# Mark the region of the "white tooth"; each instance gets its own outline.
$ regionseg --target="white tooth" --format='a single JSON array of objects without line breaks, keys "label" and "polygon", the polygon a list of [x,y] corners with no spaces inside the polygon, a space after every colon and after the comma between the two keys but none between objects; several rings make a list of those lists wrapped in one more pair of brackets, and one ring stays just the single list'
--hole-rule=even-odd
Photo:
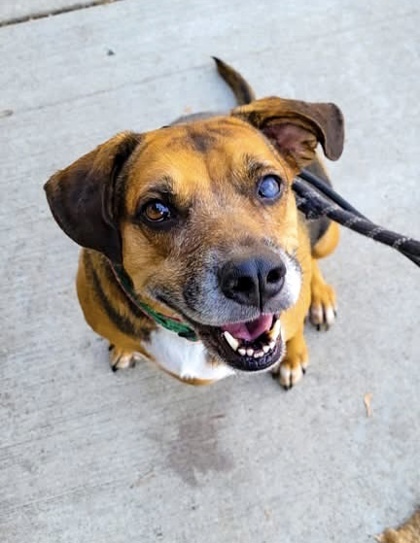
[{"label": "white tooth", "polygon": [[223,334],[226,340],[230,346],[236,352],[239,346],[239,341],[232,336],[228,331],[224,331]]},{"label": "white tooth", "polygon": [[244,356],[246,353],[246,349],[242,348],[240,348],[239,347],[238,352],[241,356]]},{"label": "white tooth", "polygon": [[264,353],[268,353],[270,351],[270,347],[268,345],[264,345],[262,348]]},{"label": "white tooth", "polygon": [[268,346],[269,346],[269,349],[272,350],[274,349],[275,345],[275,341],[271,341]]},{"label": "white tooth", "polygon": [[280,333],[281,329],[281,323],[279,319],[277,319],[272,329],[270,330],[269,335],[270,339],[272,340],[276,340],[278,337]]},{"label": "white tooth", "polygon": [[246,351],[246,354],[249,356],[253,356],[254,352],[254,350],[250,348],[249,347]]},{"label": "white tooth", "polygon": [[260,357],[264,356],[264,352],[263,350],[259,350],[259,351],[254,352],[254,358],[262,358]]}]

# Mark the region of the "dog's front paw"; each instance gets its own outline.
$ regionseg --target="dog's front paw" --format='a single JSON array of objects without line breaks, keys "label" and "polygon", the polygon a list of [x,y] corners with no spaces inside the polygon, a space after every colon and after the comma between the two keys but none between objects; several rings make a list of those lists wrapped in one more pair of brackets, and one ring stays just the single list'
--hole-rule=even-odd
[{"label": "dog's front paw", "polygon": [[281,362],[272,372],[274,377],[278,378],[280,385],[284,387],[287,390],[291,388],[301,380],[306,371],[309,362],[307,346],[302,331],[297,334],[286,343],[286,352],[285,356]]},{"label": "dog's front paw", "polygon": [[336,295],[334,289],[328,284],[324,280],[320,272],[313,275],[311,283],[311,304],[309,310],[309,321],[319,330],[323,329],[328,330],[335,320],[337,315]]},{"label": "dog's front paw", "polygon": [[109,347],[110,355],[110,365],[113,372],[123,369],[131,368],[135,366],[137,361],[141,358],[140,354],[136,352],[124,350],[111,344]]}]

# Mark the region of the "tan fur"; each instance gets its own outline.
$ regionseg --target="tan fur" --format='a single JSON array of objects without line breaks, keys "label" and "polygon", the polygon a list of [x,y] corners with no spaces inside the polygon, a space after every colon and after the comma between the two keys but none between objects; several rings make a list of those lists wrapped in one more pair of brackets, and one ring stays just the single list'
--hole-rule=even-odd
[{"label": "tan fur", "polygon": [[327,231],[316,244],[312,250],[312,254],[313,258],[318,259],[325,257],[329,255],[334,251],[337,246],[339,242],[340,232],[339,227],[337,223],[331,223]]},{"label": "tan fur", "polygon": [[[313,324],[330,326],[335,308],[335,294],[322,277],[316,260],[331,253],[339,241],[338,227],[332,224],[311,250],[306,223],[297,211],[292,183],[301,168],[316,159],[315,150],[319,141],[328,157],[335,159],[340,155],[343,138],[341,113],[333,104],[311,104],[269,97],[235,109],[227,116],[198,118],[144,134],[120,133],[53,176],[46,185],[48,199],[55,218],[66,233],[85,248],[81,252],[77,281],[78,296],[86,321],[98,333],[111,343],[111,366],[115,369],[131,366],[137,355],[155,360],[146,348],[150,337],[159,327],[138,309],[116,279],[110,261],[121,261],[136,293],[154,310],[168,317],[181,318],[173,306],[183,309],[183,290],[189,277],[205,275],[208,255],[229,255],[233,249],[252,247],[264,243],[277,248],[296,259],[301,268],[301,287],[298,301],[280,315],[283,338],[287,344],[287,352],[278,369],[281,384],[288,388],[300,379],[309,361],[303,333],[303,324],[308,310]],[[172,195],[183,226],[161,231],[145,227],[138,217],[146,202],[161,198],[162,191]],[[284,185],[281,197],[267,205],[255,198],[255,188],[262,177],[273,174],[281,178]],[[239,75],[224,64],[221,72],[243,102],[253,97],[251,88],[238,79]],[[193,384],[207,384],[210,380],[173,375]],[[168,305],[152,292],[166,292],[172,302]],[[209,353],[208,364],[219,364]]]},{"label": "tan fur", "polygon": [[[243,137],[239,153],[236,140],[223,145],[223,151],[227,151],[231,163],[226,165],[215,148],[206,157],[206,164],[194,149],[183,146],[186,128],[181,126],[166,134],[157,132],[148,134],[140,148],[142,158],[148,165],[147,170],[132,169],[129,179],[136,180],[129,185],[126,196],[128,216],[134,214],[137,202],[147,191],[148,184],[165,172],[175,180],[176,191],[187,203],[199,193],[201,206],[199,230],[192,230],[177,240],[178,246],[192,248],[200,242],[204,249],[207,243],[215,244],[229,232],[229,242],[233,247],[236,243],[235,236],[241,236],[245,229],[250,235],[258,235],[262,228],[276,232],[280,243],[289,251],[295,250],[303,272],[303,281],[298,302],[281,316],[287,344],[287,353],[281,367],[290,369],[291,375],[303,362],[307,368],[307,350],[303,334],[303,322],[311,304],[317,305],[325,299],[326,306],[330,303],[330,288],[323,280],[315,259],[326,256],[333,251],[338,241],[338,227],[334,222],[312,250],[312,258],[305,223],[298,219],[293,194],[290,189],[287,202],[282,202],[279,213],[273,217],[271,225],[253,213],[252,207],[243,209],[243,225],[239,220],[233,231],[228,211],[235,206],[235,195],[231,186],[222,184],[228,170],[234,171],[240,168],[239,157],[246,153],[258,154],[269,163],[279,163],[282,175],[290,184],[296,173],[295,169],[273,153],[262,139],[253,137],[254,133],[240,121],[233,119],[225,120],[213,119],[209,125],[221,125],[233,131],[237,139]],[[167,263],[161,244],[157,245],[150,243],[150,239],[138,235],[137,228],[128,221],[122,227],[125,251],[124,256],[125,267],[135,283],[136,289],[141,292],[145,284],[151,281],[154,268],[159,267],[159,280],[176,289],[177,278],[182,270],[184,259]],[[119,358],[129,353],[138,352],[147,357],[147,352],[138,340],[124,334],[115,326],[101,309],[84,274],[84,266],[81,260],[77,281],[78,295],[86,320],[94,330],[118,348],[111,353],[112,363],[117,368]],[[116,309],[123,314],[126,300],[121,291],[104,277],[102,272],[103,262],[102,256],[91,250],[90,257],[110,298],[114,301]],[[169,316],[176,314],[146,296],[146,301],[155,309]],[[208,129],[209,121],[197,123],[196,132]],[[287,378],[279,379],[284,386],[296,384],[291,376],[290,383],[286,383]],[[145,318],[138,326],[150,326],[150,322]],[[209,171],[216,182],[216,187],[212,186]],[[195,384],[201,384],[200,380],[191,380]],[[189,177],[184,176],[186,172],[191,172]]]},{"label": "tan fur", "polygon": [[[267,226],[289,252],[296,251],[303,271],[303,281],[299,301],[281,317],[286,341],[290,341],[300,328],[309,307],[311,266],[309,242],[305,225],[298,217],[291,185],[297,169],[276,155],[255,132],[240,120],[222,118],[197,123],[196,132],[207,131],[209,126],[221,126],[237,139],[228,139],[222,144],[223,156],[227,153],[230,164],[222,157],[217,147],[207,154],[204,163],[202,156],[193,149],[185,146],[186,126],[175,127],[168,133],[153,132],[147,135],[139,150],[143,160],[148,166],[146,170],[134,167],[130,174],[126,199],[128,217],[135,213],[137,201],[147,193],[147,187],[164,173],[171,176],[175,181],[176,192],[187,202],[199,195],[201,210],[199,216],[200,226],[192,229],[177,240],[178,247],[193,249],[199,242],[205,250],[206,244],[216,244],[229,233],[229,244],[234,246],[245,230],[249,235],[263,235]],[[271,222],[255,213],[251,205],[244,201],[242,218],[237,219],[233,230],[228,209],[236,206],[237,197],[232,187],[224,181],[228,171],[239,171],[242,166],[240,158],[246,153],[257,156],[280,169],[282,176],[289,184],[288,200],[280,202],[278,214],[271,217]],[[121,226],[124,243],[124,266],[136,285],[136,290],[142,293],[145,284],[153,281],[154,269],[159,268],[158,280],[175,289],[178,275],[183,271],[184,258],[168,262],[162,243],[152,244],[149,239],[139,235],[137,227],[128,221]],[[147,352],[138,340],[124,334],[115,326],[102,309],[86,276],[82,257],[77,277],[77,292],[87,323],[100,335],[117,347],[111,354],[113,366],[118,368],[118,359],[128,353],[139,352],[147,357]],[[126,298],[116,285],[107,280],[103,272],[103,256],[93,251],[88,251],[92,263],[100,278],[106,294],[112,299],[116,309],[121,314],[125,314]],[[156,310],[169,316],[176,316],[167,307],[145,296],[145,300]],[[145,319],[138,323],[138,327],[150,326],[149,320]],[[293,365],[292,356],[283,363]],[[242,144],[239,149],[237,140],[242,138]],[[199,380],[192,380],[196,385]]]},{"label": "tan fur", "polygon": [[[153,281],[152,270],[159,266],[159,282],[164,282],[175,290],[179,287],[176,277],[183,272],[185,259],[199,244],[205,252],[207,246],[216,246],[229,236],[229,243],[233,248],[245,232],[251,237],[264,235],[264,230],[268,228],[270,235],[275,235],[288,252],[298,248],[296,207],[290,186],[296,171],[275,155],[258,134],[244,123],[235,119],[213,119],[196,123],[196,133],[204,133],[214,127],[220,127],[227,131],[227,135],[217,137],[220,143],[206,153],[204,157],[194,149],[185,145],[187,127],[174,127],[166,133],[152,133],[145,139],[144,150],[141,154],[142,159],[148,166],[144,172],[140,166],[130,172],[127,200],[128,215],[134,215],[138,200],[154,193],[147,188],[164,173],[173,179],[174,191],[185,205],[196,200],[196,208],[190,229],[180,232],[173,244],[184,257],[180,259],[166,260],[165,239],[160,238],[157,244],[152,239],[139,236],[137,228],[130,222],[122,225],[123,238],[131,240],[124,245],[124,265],[139,291],[143,291],[146,282]],[[266,162],[267,166],[275,165],[289,185],[289,197],[278,204],[278,212],[268,217],[257,212],[251,201],[238,197],[235,187],[225,181],[233,176],[240,178],[243,167],[242,157],[247,154],[257,157]],[[241,205],[241,216],[236,213],[237,205]],[[233,224],[231,213],[236,214]],[[164,311],[163,306],[158,309]]]},{"label": "tan fur", "polygon": [[420,509],[414,513],[410,519],[397,529],[388,529],[376,538],[379,543],[420,543]]}]

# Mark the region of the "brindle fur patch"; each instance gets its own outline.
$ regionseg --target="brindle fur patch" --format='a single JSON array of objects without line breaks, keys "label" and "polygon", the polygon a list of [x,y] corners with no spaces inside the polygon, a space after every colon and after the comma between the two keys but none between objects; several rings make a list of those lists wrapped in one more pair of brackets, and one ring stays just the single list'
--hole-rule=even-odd
[{"label": "brindle fur patch", "polygon": [[112,323],[114,323],[122,333],[136,340],[148,340],[152,327],[147,326],[150,321],[141,310],[130,300],[123,295],[123,308],[118,302],[118,297],[115,296],[115,291],[120,288],[116,281],[108,261],[101,254],[85,250],[82,252],[82,260],[87,281],[91,284],[99,305]]},{"label": "brindle fur patch", "polygon": [[216,144],[217,140],[214,136],[209,133],[194,130],[194,126],[188,129],[188,139],[186,143],[191,145],[194,150],[201,154],[205,154]]}]

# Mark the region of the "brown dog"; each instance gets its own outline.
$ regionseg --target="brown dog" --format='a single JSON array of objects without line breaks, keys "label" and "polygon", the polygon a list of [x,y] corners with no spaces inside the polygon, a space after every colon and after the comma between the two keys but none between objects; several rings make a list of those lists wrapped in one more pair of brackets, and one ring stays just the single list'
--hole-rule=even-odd
[{"label": "brown dog", "polygon": [[137,357],[146,357],[183,381],[196,384],[212,382],[240,370],[252,373],[269,369],[279,374],[280,383],[287,389],[299,381],[306,369],[308,358],[303,332],[306,314],[316,326],[328,327],[334,321],[336,301],[333,289],[325,283],[316,260],[332,252],[338,241],[338,227],[324,220],[313,222],[309,227],[297,209],[291,182],[304,166],[327,178],[315,152],[319,142],[329,160],[336,160],[341,155],[344,135],[343,120],[340,110],[334,104],[308,103],[274,97],[254,101],[253,92],[240,75],[224,63],[216,59],[219,72],[232,88],[240,105],[227,115],[200,114],[182,118],[170,126],[142,134],[128,132],[120,133],[51,177],[45,187],[52,213],[64,232],[82,246],[77,281],[78,297],[87,321],[92,328],[110,342],[111,364],[114,370],[131,366]]}]

